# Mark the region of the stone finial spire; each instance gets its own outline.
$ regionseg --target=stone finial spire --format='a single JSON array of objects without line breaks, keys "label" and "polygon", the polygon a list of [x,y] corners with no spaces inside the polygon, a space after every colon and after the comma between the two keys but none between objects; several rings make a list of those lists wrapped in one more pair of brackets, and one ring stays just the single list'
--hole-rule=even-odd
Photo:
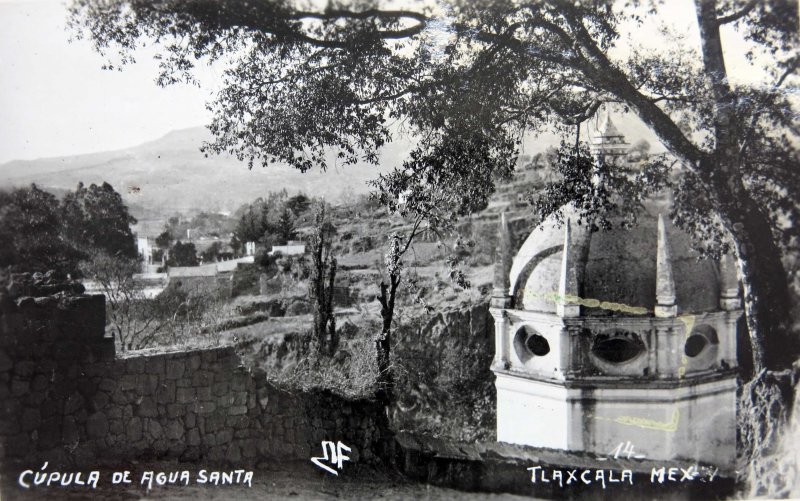
[{"label": "stone finial spire", "polygon": [[722,256],[719,264],[720,268],[720,307],[725,310],[735,310],[741,308],[741,303],[739,295],[739,286],[736,265],[734,257],[728,253]]},{"label": "stone finial spire", "polygon": [[571,226],[569,218],[566,223],[563,249],[562,254],[562,262],[559,286],[559,299],[557,303],[557,314],[561,317],[576,317],[580,316],[580,306],[574,302],[570,302],[570,298],[574,301],[579,296],[576,265],[571,236]]},{"label": "stone finial spire", "polygon": [[614,123],[613,124],[612,118],[610,113],[608,113],[606,119],[604,128],[602,132],[602,136],[607,137],[624,137],[619,131]]},{"label": "stone finial spire", "polygon": [[511,239],[506,214],[504,211],[500,218],[498,230],[497,258],[494,267],[494,273],[492,299],[492,305],[496,307],[510,307],[510,281],[509,276],[511,264]]},{"label": "stone finial spire", "polygon": [[618,157],[624,157],[627,153],[629,145],[625,140],[624,136],[619,130],[612,120],[611,114],[608,110],[606,113],[606,119],[602,129],[598,129],[596,135],[592,140],[590,144],[590,150],[596,158],[604,158],[607,162]]},{"label": "stone finial spire", "polygon": [[656,288],[656,299],[655,316],[660,317],[675,317],[677,314],[675,287],[672,269],[671,256],[664,218],[662,214],[659,214],[658,219],[657,267]]}]

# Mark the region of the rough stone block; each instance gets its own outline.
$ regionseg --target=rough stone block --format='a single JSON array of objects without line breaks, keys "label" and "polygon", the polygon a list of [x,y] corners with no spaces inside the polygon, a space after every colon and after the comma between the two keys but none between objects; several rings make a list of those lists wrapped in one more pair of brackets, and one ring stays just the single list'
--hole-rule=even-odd
[{"label": "rough stone block", "polygon": [[107,393],[103,392],[96,392],[92,400],[92,404],[95,410],[103,410],[108,404],[110,399]]},{"label": "rough stone block", "polygon": [[20,420],[12,418],[5,419],[0,419],[0,435],[10,435],[18,433],[20,430]]},{"label": "rough stone block", "polygon": [[125,369],[125,373],[133,375],[141,374],[145,372],[145,358],[141,357],[133,357],[135,358],[130,358],[125,361],[126,368]]},{"label": "rough stone block", "polygon": [[178,403],[190,403],[195,401],[196,396],[194,388],[177,388],[176,399]]},{"label": "rough stone block", "polygon": [[227,410],[228,414],[233,416],[244,415],[247,413],[247,407],[243,405],[239,406],[232,406]]},{"label": "rough stone block", "polygon": [[240,430],[235,430],[234,435],[234,437],[238,439],[242,439],[251,438],[253,435],[249,429],[242,429]]},{"label": "rough stone block", "polygon": [[30,448],[30,440],[27,434],[23,433],[12,435],[6,438],[5,443],[5,454],[9,457],[24,457]]},{"label": "rough stone block", "polygon": [[204,402],[199,405],[198,410],[198,414],[204,415],[208,415],[213,413],[217,408],[215,404],[212,402]]},{"label": "rough stone block", "polygon": [[228,462],[232,463],[236,463],[240,461],[242,457],[240,448],[237,444],[233,444],[228,447],[225,458]]},{"label": "rough stone block", "polygon": [[126,431],[127,438],[129,443],[135,443],[142,439],[143,425],[141,418],[134,417],[129,420],[127,424]]},{"label": "rough stone block", "polygon": [[137,407],[136,415],[142,417],[153,417],[157,416],[157,411],[156,406],[153,400],[149,397],[144,397]]},{"label": "rough stone block", "polygon": [[193,353],[188,360],[188,365],[191,373],[199,369],[201,365],[201,357],[199,353]]},{"label": "rough stone block", "polygon": [[111,419],[118,419],[122,418],[123,412],[122,408],[118,406],[111,406],[106,412],[107,416]]},{"label": "rough stone block", "polygon": [[170,419],[175,419],[179,417],[182,417],[185,412],[185,407],[181,404],[171,403],[166,406],[167,417]]},{"label": "rough stone block", "polygon": [[237,430],[248,428],[250,426],[251,420],[246,416],[228,416],[227,422],[229,426]]},{"label": "rough stone block", "polygon": [[117,382],[113,379],[107,378],[102,378],[98,383],[98,388],[99,390],[111,393],[115,390],[117,386]]},{"label": "rough stone block", "polygon": [[80,409],[84,407],[84,399],[79,393],[75,392],[68,397],[64,405],[64,414],[68,415],[72,414],[76,412]]},{"label": "rough stone block", "polygon": [[50,384],[48,378],[43,374],[38,374],[32,379],[31,386],[31,391],[42,391],[48,388],[49,384]]},{"label": "rough stone block", "polygon": [[156,420],[152,419],[146,419],[146,435],[152,439],[153,441],[157,441],[163,438],[163,428],[160,423]]},{"label": "rough stone block", "polygon": [[203,417],[203,427],[200,429],[208,433],[212,433],[217,431],[221,429],[225,426],[224,421],[224,417],[218,413],[219,414],[213,414]]},{"label": "rough stone block", "polygon": [[124,434],[125,430],[123,423],[121,418],[109,418],[109,432],[110,436],[115,437],[119,436]]},{"label": "rough stone block", "polygon": [[[33,361],[28,360],[24,361],[18,361],[14,366],[14,374],[21,378],[28,378],[33,375],[36,368],[36,364]],[[2,351],[0,351],[0,372],[8,369],[3,369],[3,357],[4,355]]]},{"label": "rough stone block", "polygon": [[86,424],[87,433],[90,438],[97,439],[105,437],[109,431],[109,426],[107,418],[102,412],[96,412],[88,417]]},{"label": "rough stone block", "polygon": [[86,396],[90,396],[94,394],[96,390],[96,386],[90,379],[83,377],[83,371],[81,371],[80,377],[77,383],[78,390],[82,395]]},{"label": "rough stone block", "polygon": [[187,435],[186,442],[189,446],[198,446],[201,442],[200,438],[200,434],[197,428],[193,428],[188,431]]},{"label": "rough stone block", "polygon": [[243,370],[239,369],[231,375],[230,383],[233,389],[241,391],[246,391],[251,388],[252,379],[249,374]]},{"label": "rough stone block", "polygon": [[74,360],[79,358],[81,354],[83,348],[81,344],[74,342],[70,341],[60,342],[58,348],[54,353],[54,358],[61,361],[66,360]]},{"label": "rough stone block", "polygon": [[124,391],[128,391],[133,390],[137,388],[137,375],[133,374],[124,374],[119,380],[119,389]]},{"label": "rough stone block", "polygon": [[70,446],[80,441],[80,433],[79,428],[73,417],[68,417],[64,418],[61,433],[61,438],[64,444]]},{"label": "rough stone block", "polygon": [[21,421],[22,429],[26,431],[30,431],[38,428],[41,423],[41,415],[39,409],[33,408],[26,408],[22,413],[20,421]]},{"label": "rough stone block", "polygon": [[222,396],[227,394],[229,390],[229,386],[227,382],[218,382],[214,384],[212,390],[214,395],[218,397]]},{"label": "rough stone block", "polygon": [[184,430],[183,423],[179,420],[171,420],[166,427],[166,438],[173,440],[178,440],[182,439],[184,434]]},{"label": "rough stone block", "polygon": [[191,380],[192,386],[199,388],[200,387],[208,388],[210,389],[213,383],[213,373],[206,371],[201,370],[194,373]]},{"label": "rough stone block", "polygon": [[156,399],[159,404],[169,404],[175,402],[176,396],[176,386],[174,381],[167,381],[161,383],[156,389]]},{"label": "rough stone block", "polygon": [[151,374],[142,374],[137,377],[137,392],[140,394],[150,395],[154,395],[159,385],[159,376]]},{"label": "rough stone block", "polygon": [[160,375],[165,374],[165,358],[162,356],[154,356],[145,359],[145,373],[153,375]]},{"label": "rough stone block", "polygon": [[196,388],[197,399],[201,401],[213,401],[212,391],[210,387],[201,386]]},{"label": "rough stone block", "polygon": [[166,375],[167,379],[178,379],[183,377],[185,369],[185,365],[183,361],[179,360],[169,360],[166,364]]},{"label": "rough stone block", "polygon": [[113,338],[103,338],[89,345],[90,353],[92,357],[98,361],[113,361],[116,354],[116,350],[115,343]]},{"label": "rough stone block", "polygon": [[112,394],[111,398],[114,404],[120,406],[125,405],[128,401],[128,399],[124,392],[118,389]]},{"label": "rough stone block", "polygon": [[247,401],[248,394],[245,392],[241,391],[234,394],[234,405],[241,406],[246,405]]},{"label": "rough stone block", "polygon": [[180,457],[180,461],[185,462],[197,462],[201,456],[200,451],[198,447],[189,447]]},{"label": "rough stone block", "polygon": [[16,396],[20,396],[24,395],[30,391],[30,380],[24,379],[20,379],[15,377],[11,383],[11,391],[12,395]]},{"label": "rough stone block", "polygon": [[217,445],[223,445],[227,444],[231,442],[233,438],[233,431],[228,429],[224,429],[216,432],[216,439]]}]

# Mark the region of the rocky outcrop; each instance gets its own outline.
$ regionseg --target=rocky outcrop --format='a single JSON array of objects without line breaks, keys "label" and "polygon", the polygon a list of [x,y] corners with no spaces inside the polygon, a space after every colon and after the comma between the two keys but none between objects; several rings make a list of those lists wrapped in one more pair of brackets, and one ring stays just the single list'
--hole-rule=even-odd
[{"label": "rocky outcrop", "polygon": [[400,326],[396,331],[398,340],[394,355],[398,370],[398,403],[393,413],[394,425],[397,429],[413,429],[465,440],[480,438],[487,439],[493,437],[495,413],[493,379],[490,367],[494,352],[493,321],[486,303],[465,305],[444,310],[433,315],[420,315],[413,321]]}]

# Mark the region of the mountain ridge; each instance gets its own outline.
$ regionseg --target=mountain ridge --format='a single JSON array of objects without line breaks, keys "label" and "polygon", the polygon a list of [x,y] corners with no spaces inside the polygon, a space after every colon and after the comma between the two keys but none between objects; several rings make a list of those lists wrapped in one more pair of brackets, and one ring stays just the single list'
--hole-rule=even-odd
[{"label": "mountain ridge", "polygon": [[273,191],[286,189],[291,193],[302,191],[310,195],[334,198],[347,191],[358,194],[368,192],[367,182],[392,165],[391,158],[401,159],[411,143],[401,142],[391,143],[382,153],[382,168],[364,163],[329,169],[325,172],[314,170],[304,173],[283,164],[248,169],[246,164],[229,155],[204,155],[199,149],[203,141],[211,139],[210,133],[202,126],[168,132],[160,138],[124,149],[32,160],[14,160],[0,165],[0,187],[15,187],[35,183],[43,188],[60,189],[73,189],[80,182],[86,184],[108,182],[118,191],[137,217],[144,215],[136,207],[166,215],[176,212],[190,213],[202,210],[221,211],[232,211],[242,204]]},{"label": "mountain ridge", "polygon": [[[367,183],[401,163],[414,144],[412,139],[399,135],[381,150],[378,166],[365,163],[331,168],[324,172],[317,169],[303,173],[282,163],[249,169],[245,163],[228,154],[207,156],[200,151],[201,143],[212,139],[211,133],[203,126],[174,130],[156,139],[122,149],[67,156],[60,156],[31,160],[14,160],[0,165],[0,189],[35,183],[43,188],[61,192],[74,189],[80,181],[86,184],[108,182],[121,194],[134,216],[141,221],[165,219],[177,213],[189,215],[202,211],[213,212],[232,212],[238,207],[270,192],[286,189],[291,195],[301,191],[310,196],[321,196],[333,201],[343,196],[367,193],[369,189]],[[614,115],[615,122],[630,144],[644,138],[657,148],[661,147],[654,135],[632,114]],[[531,154],[559,144],[559,139],[553,134],[546,133],[534,138],[526,138],[520,152]]]}]

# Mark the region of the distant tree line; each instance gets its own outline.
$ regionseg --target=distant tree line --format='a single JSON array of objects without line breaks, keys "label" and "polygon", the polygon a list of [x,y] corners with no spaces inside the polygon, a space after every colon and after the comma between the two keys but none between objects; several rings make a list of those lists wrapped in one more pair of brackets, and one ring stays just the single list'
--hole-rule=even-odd
[{"label": "distant tree line", "polygon": [[242,249],[245,243],[250,241],[255,242],[265,249],[275,245],[283,245],[297,237],[297,226],[310,207],[312,200],[302,193],[289,197],[285,189],[280,192],[270,193],[266,199],[260,198],[241,208],[237,212],[238,220],[230,244],[233,249],[237,250]]},{"label": "distant tree line", "polygon": [[[164,224],[162,233],[155,239],[156,249],[154,260],[160,260],[166,255],[165,264],[169,266],[194,266],[201,262],[212,262],[224,257],[231,257],[244,254],[246,242],[255,242],[259,248],[266,250],[275,245],[283,245],[297,237],[297,229],[300,225],[312,222],[310,210],[313,200],[301,193],[292,196],[284,189],[242,205],[231,215],[202,212],[190,218],[182,218],[176,215],[169,218]],[[198,251],[196,245],[190,241],[196,237],[220,238],[204,250]],[[228,243],[229,249],[225,249],[225,240],[221,239],[227,236],[231,237]]]},{"label": "distant tree line", "polygon": [[132,259],[137,258],[137,247],[130,226],[137,221],[129,212],[120,195],[108,183],[85,185],[80,182],[74,191],[67,191],[61,199],[35,185],[0,191],[0,239],[4,242],[0,249],[0,265],[15,271],[39,271],[56,270],[63,273],[77,273],[80,262],[91,258],[97,254],[104,254],[112,257]]}]

